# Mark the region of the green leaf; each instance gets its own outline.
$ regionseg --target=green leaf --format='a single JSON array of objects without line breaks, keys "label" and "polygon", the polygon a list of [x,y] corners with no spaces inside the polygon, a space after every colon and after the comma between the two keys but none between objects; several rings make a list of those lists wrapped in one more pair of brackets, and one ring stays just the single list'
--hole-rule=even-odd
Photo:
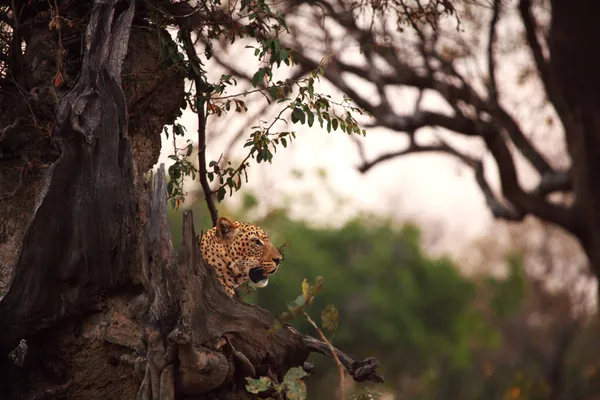
[{"label": "green leaf", "polygon": [[314,122],[314,116],[313,112],[310,112],[310,111],[305,114],[307,114],[307,118],[308,126],[311,128]]},{"label": "green leaf", "polygon": [[303,400],[307,398],[307,394],[306,385],[302,379],[308,375],[301,367],[297,367],[289,369],[284,378],[284,382],[286,389],[286,394],[288,399],[293,400]]},{"label": "green leaf", "polygon": [[306,301],[307,298],[308,300],[310,286],[308,283],[307,279],[305,278],[302,282],[301,286],[302,290],[302,293]]},{"label": "green leaf", "polygon": [[223,200],[225,196],[226,192],[226,191],[224,187],[222,187],[218,190],[217,194],[217,198],[219,202]]},{"label": "green leaf", "polygon": [[280,96],[280,87],[278,86],[270,86],[268,89],[269,95],[275,100],[279,98]]},{"label": "green leaf", "polygon": [[282,49],[279,53],[279,57],[278,57],[280,61],[283,61],[287,59],[289,55],[289,50],[285,49]]},{"label": "green leaf", "polygon": [[305,297],[303,295],[299,295],[294,301],[290,302],[288,302],[287,306],[290,311],[294,311],[294,310],[304,306],[306,303]]},{"label": "green leaf", "polygon": [[254,379],[247,377],[246,390],[251,393],[256,394],[263,392],[271,388],[273,384],[272,380],[268,377],[261,377],[258,379]]},{"label": "green leaf", "polygon": [[306,117],[304,112],[299,108],[295,107],[292,112],[292,117],[291,119],[293,123],[300,122],[303,124],[305,123]]},{"label": "green leaf", "polygon": [[301,379],[309,375],[308,374],[302,367],[293,367],[288,370],[284,377],[284,382],[290,382],[293,380]]},{"label": "green leaf", "polygon": [[333,332],[337,329],[339,321],[339,312],[336,307],[332,305],[327,305],[323,310],[321,314],[322,322],[322,326],[327,329]]},{"label": "green leaf", "polygon": [[338,126],[338,119],[335,118],[331,120],[332,124],[333,130],[337,130]]},{"label": "green leaf", "polygon": [[318,294],[323,289],[324,283],[324,278],[321,276],[317,276],[316,281],[315,279],[315,284],[312,288],[311,294],[314,296]]},{"label": "green leaf", "polygon": [[253,76],[252,80],[252,84],[255,88],[264,80],[265,70],[264,68],[260,68]]},{"label": "green leaf", "polygon": [[170,167],[169,168],[169,175],[172,180],[178,180],[181,176],[181,171],[177,164],[175,164]]}]

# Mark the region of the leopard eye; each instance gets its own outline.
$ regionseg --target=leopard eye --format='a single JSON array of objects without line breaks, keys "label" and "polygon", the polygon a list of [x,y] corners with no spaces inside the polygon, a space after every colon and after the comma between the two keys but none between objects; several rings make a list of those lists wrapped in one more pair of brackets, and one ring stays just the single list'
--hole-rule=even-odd
[{"label": "leopard eye", "polygon": [[261,246],[263,245],[262,241],[259,238],[255,237],[253,238],[252,239],[252,240],[256,245]]}]

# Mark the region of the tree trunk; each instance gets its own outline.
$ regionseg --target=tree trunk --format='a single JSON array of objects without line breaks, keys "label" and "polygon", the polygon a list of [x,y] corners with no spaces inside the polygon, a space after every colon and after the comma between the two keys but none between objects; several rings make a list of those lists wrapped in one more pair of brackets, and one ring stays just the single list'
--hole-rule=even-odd
[{"label": "tree trunk", "polygon": [[566,0],[552,0],[552,21],[549,40],[550,60],[554,79],[562,96],[561,106],[557,107],[565,127],[567,145],[572,161],[572,173],[574,197],[574,216],[578,226],[576,233],[589,258],[594,274],[600,279],[600,74],[600,54],[597,50],[597,41],[600,36],[600,25],[598,21],[600,14],[600,3],[593,0],[586,0],[574,2]]},{"label": "tree trunk", "polygon": [[[305,336],[288,326],[272,331],[275,318],[266,311],[228,297],[216,281],[213,271],[204,264],[190,213],[185,214],[181,249],[178,255],[173,250],[167,217],[166,177],[161,167],[151,183],[144,175],[157,160],[162,127],[176,118],[184,93],[183,78],[171,69],[156,69],[162,58],[157,33],[163,41],[171,39],[165,31],[130,28],[135,14],[135,1],[95,0],[87,28],[83,59],[48,61],[57,48],[46,23],[31,29],[24,40],[27,46],[21,68],[32,70],[20,81],[4,84],[3,89],[23,94],[22,101],[12,102],[0,98],[0,188],[0,398],[139,399],[212,398],[227,399],[251,398],[245,390],[245,377],[269,376],[277,383],[291,366],[304,365],[310,350],[332,355],[327,344]],[[356,362],[335,350],[346,371],[357,380],[381,381],[374,358]],[[77,80],[69,81],[69,72],[78,67]],[[63,86],[56,80],[62,69]]]}]

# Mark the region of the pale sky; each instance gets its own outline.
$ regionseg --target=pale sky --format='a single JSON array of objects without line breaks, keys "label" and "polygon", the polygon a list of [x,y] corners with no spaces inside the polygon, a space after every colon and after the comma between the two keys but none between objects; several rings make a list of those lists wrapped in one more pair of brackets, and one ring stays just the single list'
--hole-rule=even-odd
[{"label": "pale sky", "polygon": [[[400,224],[406,221],[417,222],[423,231],[424,247],[433,254],[447,254],[458,260],[464,273],[482,271],[501,274],[505,271],[504,250],[515,249],[527,252],[528,262],[543,269],[547,267],[549,254],[553,264],[563,264],[564,271],[577,271],[573,267],[586,265],[587,261],[578,243],[569,235],[541,225],[530,217],[525,224],[499,223],[492,218],[471,170],[448,156],[433,154],[410,155],[380,164],[363,175],[355,167],[361,163],[357,147],[344,132],[328,133],[317,125],[311,128],[293,125],[282,130],[296,130],[298,138],[286,149],[280,147],[271,164],[257,164],[253,159],[248,171],[249,183],[244,186],[259,195],[258,213],[264,213],[274,206],[287,205],[292,217],[306,220],[319,225],[338,226],[354,216],[369,212],[391,218]],[[513,8],[508,8],[498,27],[498,54],[497,76],[501,103],[518,122],[525,133],[554,167],[567,167],[570,161],[564,145],[564,134],[535,74],[523,81],[522,76],[533,65],[529,51],[518,43],[523,41],[523,28]],[[209,117],[207,160],[217,160],[224,151],[235,133],[241,131],[247,138],[256,122],[231,113],[225,118]],[[467,139],[456,134],[423,129],[416,134],[422,144],[439,134],[453,146],[483,160],[486,176],[491,187],[497,194],[500,190],[496,166],[479,139]],[[368,159],[387,151],[401,150],[408,143],[405,135],[382,129],[368,129],[366,137],[360,139]],[[586,300],[579,303],[595,308],[596,281],[575,276],[576,286],[559,273],[561,283]],[[414,108],[416,93],[407,88],[387,93],[397,113],[410,114]],[[521,185],[526,189],[534,188],[540,180],[520,154],[513,151]],[[461,73],[480,82],[486,70],[484,58],[476,58],[457,66]],[[242,50],[243,44],[235,43],[242,47],[231,49],[228,56],[243,70],[257,70],[250,50]],[[183,148],[186,138],[196,142],[197,119],[188,109],[180,121],[187,129],[186,137],[178,140],[178,146]],[[425,94],[422,107],[434,111],[447,111],[447,105],[434,95]],[[355,81],[352,86],[369,100],[376,100],[377,92],[367,82]],[[164,140],[159,162],[169,163],[168,157],[172,152],[172,140]],[[362,59],[357,48],[345,47],[343,59],[351,62]],[[318,90],[339,100],[343,96],[324,80]],[[232,164],[246,156],[242,141],[238,141],[231,157]],[[210,64],[206,70],[216,79],[223,71]],[[226,198],[225,203],[235,206],[242,196],[234,194],[233,198]],[[249,116],[263,105],[249,104]],[[272,114],[260,116],[264,120],[271,120]],[[305,172],[301,178],[294,174],[298,170]],[[325,179],[318,171],[328,171]],[[198,189],[198,182],[189,182]]]},{"label": "pale sky", "polygon": [[[286,149],[281,148],[274,157],[272,164],[251,164],[247,187],[264,195],[261,199],[263,211],[271,205],[280,205],[289,197],[293,216],[321,224],[336,225],[361,212],[367,211],[390,216],[400,221],[413,220],[421,224],[430,240],[441,239],[438,250],[451,251],[456,247],[462,247],[478,236],[485,234],[492,221],[471,171],[448,157],[440,155],[413,155],[386,162],[363,174],[355,170],[360,161],[356,145],[342,132],[333,132],[329,134],[314,125],[310,130],[298,129],[298,138]],[[404,138],[400,135],[372,128],[362,140],[368,157],[384,150],[394,149],[404,144]],[[189,137],[195,142],[197,124],[194,115],[184,115],[182,122],[187,128]],[[223,149],[225,139],[209,144],[208,160],[217,160]],[[331,190],[343,198],[342,206],[332,199],[331,192],[319,177],[318,169],[327,170],[326,180],[331,186]],[[164,141],[160,162],[169,163],[167,157],[172,151],[172,141]],[[316,204],[301,198],[311,193],[318,199]],[[292,170],[303,170],[306,174],[300,179],[294,176]]]},{"label": "pale sky", "polygon": [[[361,212],[372,212],[401,221],[411,220],[420,224],[424,231],[426,244],[430,250],[455,254],[476,239],[489,234],[494,222],[470,170],[448,156],[433,154],[410,155],[381,164],[363,175],[356,170],[360,160],[356,145],[342,132],[328,133],[316,125],[311,128],[295,125],[286,129],[295,129],[299,137],[286,149],[281,148],[275,156],[271,165],[251,163],[247,187],[262,194],[259,207],[264,212],[271,206],[288,202],[293,216],[321,224],[336,225]],[[529,62],[527,53],[517,52],[498,66],[498,74],[501,93],[510,91],[510,96],[502,96],[504,104],[508,106],[515,117],[523,122],[523,128],[533,135],[540,135],[540,123],[548,112],[543,108],[544,98],[535,79],[526,85],[515,86],[520,67]],[[208,160],[217,160],[235,131],[245,123],[246,138],[256,121],[248,122],[234,114],[218,121],[209,117]],[[407,143],[404,135],[381,129],[369,129],[366,137],[360,139],[369,158],[385,151],[400,149]],[[401,113],[411,113],[416,93],[403,89],[390,94],[395,109]],[[484,145],[477,139],[465,139],[453,134],[449,142],[477,157],[485,156]],[[252,50],[234,50],[228,55],[242,68],[248,70],[253,63]],[[196,117],[188,109],[180,121],[188,130],[187,137],[196,142]],[[522,160],[518,158],[517,163],[521,171],[520,178],[525,187],[532,187],[537,180]],[[483,158],[487,176],[493,188],[498,189],[498,180],[495,166],[488,156]],[[521,28],[508,18],[499,31],[499,44],[505,34],[514,38],[516,30]],[[446,107],[441,100],[431,95],[425,95],[423,109],[442,110]],[[377,96],[375,89],[362,82],[356,82],[355,86],[368,98]],[[340,93],[323,80],[319,90],[341,100]],[[172,151],[172,141],[164,141],[160,162],[168,162],[167,157]],[[362,58],[358,49],[348,48],[344,57],[358,60]],[[466,66],[464,71],[485,70],[478,61]],[[240,159],[245,155],[242,142],[238,142],[236,155]],[[556,138],[556,128],[542,127],[541,134],[551,133]],[[302,170],[306,172],[303,179],[294,178],[292,170]],[[319,177],[317,169],[327,170],[326,185]],[[433,131],[424,129],[416,137],[432,137]],[[346,199],[341,203],[332,200],[332,191]],[[212,66],[208,70],[211,75],[219,76],[222,72]],[[306,197],[311,194],[318,199],[316,203]],[[251,114],[256,108],[249,106]]]}]

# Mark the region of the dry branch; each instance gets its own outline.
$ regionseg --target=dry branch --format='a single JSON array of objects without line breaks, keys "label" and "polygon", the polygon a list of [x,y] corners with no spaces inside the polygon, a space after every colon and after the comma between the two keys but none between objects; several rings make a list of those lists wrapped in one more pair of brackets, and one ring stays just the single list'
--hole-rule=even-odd
[{"label": "dry branch", "polygon": [[[218,216],[218,212],[215,205],[214,198],[207,176],[206,147],[206,123],[207,116],[204,96],[205,96],[205,86],[202,76],[192,68],[191,71],[193,77],[195,92],[195,105],[198,118],[198,150],[199,172],[199,179],[209,213],[211,217],[212,227],[216,226]],[[183,30],[181,35],[185,51],[189,59],[197,65],[202,65],[191,38],[191,32],[188,30]]]}]

